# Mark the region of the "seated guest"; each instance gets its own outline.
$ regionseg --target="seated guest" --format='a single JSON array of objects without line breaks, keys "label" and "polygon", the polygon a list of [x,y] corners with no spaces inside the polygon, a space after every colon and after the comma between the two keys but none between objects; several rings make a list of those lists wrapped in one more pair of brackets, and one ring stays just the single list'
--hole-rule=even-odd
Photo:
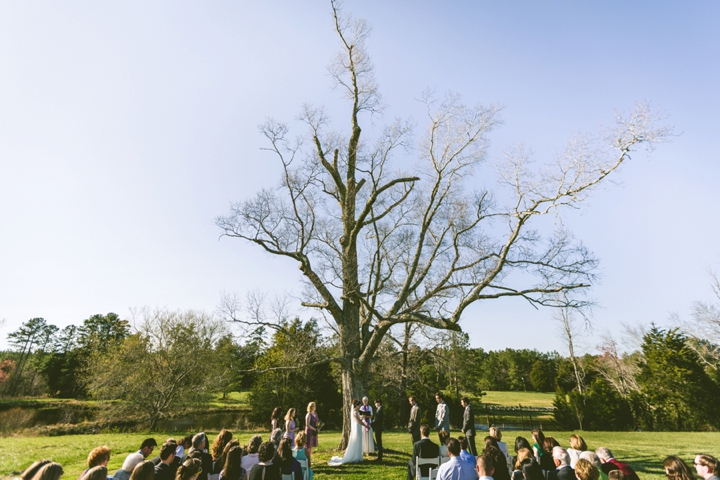
[{"label": "seated guest", "polygon": [[[223,451],[226,445],[231,441],[233,436],[232,432],[226,429],[222,429],[217,436],[214,441],[210,452],[212,457],[213,462],[217,462]],[[221,469],[222,469],[223,465],[219,465],[216,469],[218,474]]]},{"label": "seated guest", "polygon": [[[411,457],[408,464],[407,480],[412,480],[415,478],[416,470],[416,457],[423,458],[438,458],[440,449],[437,444],[436,444],[429,439],[430,428],[426,423],[420,426],[421,440],[414,443]],[[427,476],[431,465],[420,465],[421,476]],[[444,431],[439,432],[443,433]]]},{"label": "seated guest", "polygon": [[512,465],[512,460],[509,454],[508,448],[505,442],[501,441],[502,437],[502,433],[499,428],[494,426],[489,428],[489,432],[490,436],[491,436],[497,440],[497,446],[500,450],[506,457],[506,463],[508,466]]},{"label": "seated guest", "polygon": [[608,476],[609,480],[628,480],[628,478],[626,474],[619,470],[611,470],[608,474]]},{"label": "seated guest", "polygon": [[711,480],[709,479],[718,480],[718,460],[712,456],[704,454],[697,454],[694,461],[695,468],[699,476],[706,480]]},{"label": "seated guest", "polygon": [[101,446],[97,447],[90,452],[87,459],[88,468],[83,471],[80,477],[81,478],[92,468],[97,466],[101,466],[106,467],[109,461],[111,452],[107,446]]},{"label": "seated guest", "polygon": [[460,459],[468,462],[474,466],[476,463],[475,457],[468,451],[468,447],[469,447],[467,439],[465,435],[458,436],[458,441],[460,445],[461,450],[460,455]]},{"label": "seated guest", "polygon": [[266,442],[261,444],[258,450],[258,457],[259,463],[253,466],[249,474],[249,480],[281,480],[282,476],[279,464],[273,462],[273,458],[275,455],[275,450],[273,442]]},{"label": "seated guest", "polygon": [[140,453],[130,453],[125,459],[123,463],[121,468],[114,474],[113,480],[128,480],[132,472],[137,465],[145,459]]},{"label": "seated guest", "polygon": [[98,465],[87,470],[85,474],[81,478],[81,480],[106,480],[108,472],[106,466],[102,465]]},{"label": "seated guest", "polygon": [[281,470],[282,475],[287,475],[292,474],[295,480],[303,480],[302,470],[300,464],[297,459],[293,456],[291,440],[288,437],[281,439],[278,451]]},{"label": "seated guest", "polygon": [[142,442],[140,450],[136,453],[142,454],[144,458],[148,458],[148,457],[153,451],[157,444],[154,438],[147,438]]},{"label": "seated guest", "polygon": [[686,463],[678,456],[669,456],[662,462],[665,469],[666,475],[669,480],[693,480],[696,478]]},{"label": "seated guest", "polygon": [[293,454],[298,461],[306,460],[308,465],[307,470],[308,480],[313,480],[314,476],[314,472],[310,466],[309,460],[306,454],[305,441],[306,443],[306,436],[304,431],[300,431],[297,435],[295,441],[295,447],[293,450]]},{"label": "seated guest", "polygon": [[253,466],[259,463],[259,448],[262,443],[262,439],[260,435],[255,435],[251,437],[247,450],[249,453],[242,458],[242,467],[249,473]]},{"label": "seated guest", "polygon": [[198,477],[202,470],[202,460],[195,458],[186,458],[177,471],[176,474],[175,480],[197,480]]},{"label": "seated guest", "polygon": [[514,467],[513,471],[511,475],[511,480],[523,480],[522,467],[522,462],[526,459],[530,458],[534,460],[533,452],[528,448],[520,448],[516,453]]},{"label": "seated guest", "polygon": [[207,476],[212,473],[213,467],[213,462],[212,457],[207,450],[208,442],[207,437],[203,431],[193,436],[192,442],[192,446],[188,452],[188,456],[192,456],[196,452],[199,454],[195,457],[200,459],[202,463],[202,470],[198,477],[199,480],[207,480]]},{"label": "seated guest", "polygon": [[630,465],[619,461],[614,458],[612,453],[607,447],[599,447],[595,452],[602,464],[601,470],[609,476],[609,472],[613,470],[620,470],[631,480],[639,480],[639,478]]},{"label": "seated guest", "polygon": [[449,456],[446,444],[450,437],[449,431],[441,430],[438,434],[439,439],[440,443],[439,448],[440,456],[445,457]]},{"label": "seated guest", "polygon": [[133,470],[129,480],[154,480],[155,476],[155,466],[151,460],[145,460],[137,465]]},{"label": "seated guest", "polygon": [[64,473],[63,468],[60,464],[52,462],[43,465],[37,472],[34,477],[34,480],[59,480]]},{"label": "seated guest", "polygon": [[226,461],[227,455],[230,449],[234,448],[238,448],[240,447],[238,439],[233,439],[225,445],[223,451],[218,458],[214,461],[213,473],[220,473],[224,469]]},{"label": "seated guest", "polygon": [[[555,446],[552,451],[553,460],[556,467],[556,469],[550,472],[549,480],[575,480],[575,473],[573,468],[569,466],[570,458],[566,450],[561,447]],[[546,440],[550,438],[552,437],[547,437]]]},{"label": "seated guest", "polygon": [[580,458],[580,454],[584,451],[587,451],[587,446],[584,440],[581,436],[573,434],[569,437],[570,443],[570,447],[567,451],[570,457],[570,467],[575,468],[576,461]]},{"label": "seated guest", "polygon": [[580,455],[580,459],[586,460],[593,464],[599,470],[600,480],[608,480],[607,474],[601,470],[602,464],[596,454],[592,451],[583,451]]},{"label": "seated guest", "polygon": [[[219,476],[219,480],[241,480],[246,477],[247,473],[242,467],[243,450],[238,446],[234,446],[224,453],[225,462]],[[232,441],[228,445],[232,445]]]},{"label": "seated guest", "polygon": [[506,463],[505,455],[495,446],[492,444],[497,440],[493,437],[487,437],[486,444],[484,451],[484,454],[491,458],[494,468],[493,478],[496,480],[510,480],[510,473]]},{"label": "seated guest", "polygon": [[461,451],[459,441],[451,437],[447,442],[448,452],[450,456],[450,460],[442,464],[438,469],[436,480],[476,480],[476,466],[461,460],[459,456]]},{"label": "seated guest", "polygon": [[51,463],[51,461],[47,459],[43,459],[35,462],[29,466],[26,470],[25,469],[19,478],[22,480],[31,480],[44,465]]},{"label": "seated guest", "polygon": [[534,458],[528,458],[523,460],[521,464],[522,478],[525,480],[545,480],[545,476],[540,466]]},{"label": "seated guest", "polygon": [[491,458],[483,454],[477,457],[476,462],[476,473],[478,477],[478,480],[492,480],[492,476],[494,469]]},{"label": "seated guest", "polygon": [[158,480],[174,480],[178,466],[175,466],[175,452],[177,448],[177,444],[173,442],[167,442],[163,444],[160,453],[160,458],[161,462],[154,469],[155,478]]},{"label": "seated guest", "polygon": [[179,463],[182,464],[187,454],[186,452],[191,448],[193,435],[187,435],[178,442],[178,446],[176,450],[176,458],[179,459]]},{"label": "seated guest", "polygon": [[579,480],[599,480],[600,474],[599,469],[591,462],[585,459],[579,458],[574,469],[576,478]]}]

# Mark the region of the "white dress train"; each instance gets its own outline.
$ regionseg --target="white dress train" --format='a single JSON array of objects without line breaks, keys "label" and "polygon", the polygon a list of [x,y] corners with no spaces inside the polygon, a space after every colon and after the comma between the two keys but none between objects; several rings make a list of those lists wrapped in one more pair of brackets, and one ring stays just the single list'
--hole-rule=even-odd
[{"label": "white dress train", "polygon": [[350,435],[346,451],[342,457],[334,456],[327,464],[331,466],[337,466],[350,463],[358,463],[363,461],[363,449],[362,432],[364,429],[359,423],[360,419],[356,410],[353,410],[352,414],[351,429]]}]

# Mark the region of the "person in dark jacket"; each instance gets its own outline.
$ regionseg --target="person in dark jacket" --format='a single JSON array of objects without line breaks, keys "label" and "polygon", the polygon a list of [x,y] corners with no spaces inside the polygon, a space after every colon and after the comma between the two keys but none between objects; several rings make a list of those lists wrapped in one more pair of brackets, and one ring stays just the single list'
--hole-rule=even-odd
[{"label": "person in dark jacket", "polygon": [[384,428],[384,410],[382,406],[382,402],[379,398],[374,401],[376,408],[374,417],[372,421],[371,426],[375,434],[375,444],[378,452],[377,461],[381,463],[383,455],[382,435]]},{"label": "person in dark jacket", "polygon": [[275,448],[273,442],[265,442],[260,447],[258,454],[259,463],[253,466],[249,475],[249,480],[281,480],[282,478],[280,464],[272,462],[275,455]]},{"label": "person in dark jacket", "polygon": [[552,449],[552,456],[556,469],[550,471],[548,478],[550,480],[575,480],[575,471],[570,465],[570,457],[566,450],[561,447],[557,446]]},{"label": "person in dark jacket", "polygon": [[278,460],[280,464],[282,474],[287,475],[292,474],[295,480],[303,480],[302,468],[298,460],[293,456],[292,445],[290,439],[286,437],[280,441],[278,452],[279,456]]},{"label": "person in dark jacket", "polygon": [[155,466],[155,480],[174,480],[176,472],[179,465],[176,465],[175,458],[175,452],[177,448],[177,444],[173,442],[167,442],[162,445],[160,452],[160,456],[161,462]]},{"label": "person in dark jacket", "polygon": [[192,446],[188,453],[189,457],[201,459],[202,465],[202,472],[198,475],[198,480],[207,480],[207,475],[213,472],[213,462],[211,454],[208,453],[207,446],[208,444],[207,437],[204,432],[200,432],[193,437]]},{"label": "person in dark jacket", "polygon": [[461,400],[461,404],[464,408],[462,430],[465,436],[469,446],[469,453],[476,457],[477,455],[477,450],[475,440],[476,433],[475,428],[475,421],[473,409],[467,397],[463,397]]},{"label": "person in dark jacket", "polygon": [[[415,461],[416,457],[423,458],[437,458],[439,455],[439,446],[429,439],[430,428],[429,425],[424,424],[420,426],[421,441],[420,440],[414,444],[411,458],[408,464],[407,480],[411,480],[415,479],[416,467]],[[421,473],[424,477],[428,475],[429,465],[420,465]]]}]

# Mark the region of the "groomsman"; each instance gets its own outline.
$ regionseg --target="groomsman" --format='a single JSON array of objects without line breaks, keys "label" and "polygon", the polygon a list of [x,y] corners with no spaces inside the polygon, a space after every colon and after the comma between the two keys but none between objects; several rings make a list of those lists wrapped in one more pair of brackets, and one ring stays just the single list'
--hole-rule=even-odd
[{"label": "groomsman", "polygon": [[[444,398],[442,393],[438,392],[435,396],[436,400],[438,404],[436,411],[435,424],[435,428],[438,433],[443,430],[450,433],[450,420],[449,409],[448,405],[444,402]],[[440,443],[442,440],[440,437]]]},{"label": "groomsman", "polygon": [[408,432],[412,435],[412,439],[413,445],[421,439],[420,430],[420,408],[417,404],[415,397],[409,397],[409,402],[411,406],[410,417],[408,425]]},{"label": "groomsman", "polygon": [[376,399],[374,403],[376,407],[375,414],[374,418],[371,424],[371,426],[375,434],[375,444],[378,452],[377,461],[381,463],[383,455],[382,436],[384,425],[384,411],[382,407],[382,403],[380,399]]},{"label": "groomsman", "polygon": [[477,451],[475,441],[475,437],[476,435],[474,413],[467,397],[463,397],[461,400],[461,404],[464,408],[462,430],[468,442],[470,453],[477,458]]}]

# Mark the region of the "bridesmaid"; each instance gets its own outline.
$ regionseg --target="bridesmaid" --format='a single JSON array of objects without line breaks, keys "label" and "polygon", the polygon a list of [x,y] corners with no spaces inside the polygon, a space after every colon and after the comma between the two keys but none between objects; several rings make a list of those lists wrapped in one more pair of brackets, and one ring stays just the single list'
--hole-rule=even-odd
[{"label": "bridesmaid", "polygon": [[292,444],[294,444],[295,434],[298,429],[296,426],[295,418],[296,412],[295,408],[290,408],[287,413],[285,417],[285,432],[284,436],[291,439]]},{"label": "bridesmaid", "polygon": [[305,419],[305,438],[306,436],[305,448],[308,462],[308,466],[310,466],[312,453],[312,448],[318,446],[318,428],[319,418],[316,412],[316,402],[310,402],[307,407],[307,413]]}]

